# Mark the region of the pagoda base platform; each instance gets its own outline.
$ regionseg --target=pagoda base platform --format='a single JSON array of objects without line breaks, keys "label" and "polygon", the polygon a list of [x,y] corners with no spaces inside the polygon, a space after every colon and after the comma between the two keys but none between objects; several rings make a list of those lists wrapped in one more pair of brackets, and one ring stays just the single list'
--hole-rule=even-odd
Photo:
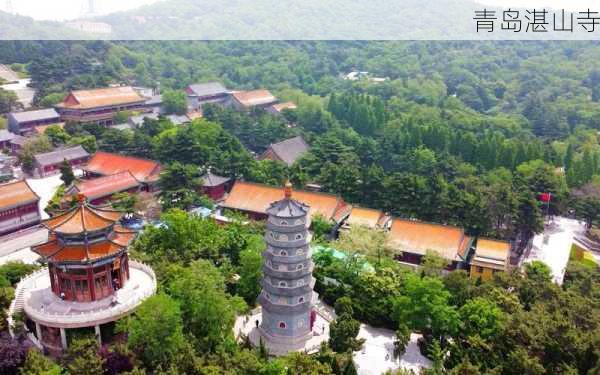
[{"label": "pagoda base platform", "polygon": [[262,320],[262,312],[260,307],[252,310],[250,314],[237,317],[235,324],[234,329],[237,340],[241,340],[247,336],[251,344],[258,347],[260,345],[261,339],[267,349],[270,356],[281,356],[291,352],[305,352],[309,354],[318,352],[321,343],[329,341],[329,327],[331,319],[331,315],[317,309],[317,317],[315,323],[311,332],[303,338],[292,340],[280,337],[274,337],[264,332],[260,327]]}]

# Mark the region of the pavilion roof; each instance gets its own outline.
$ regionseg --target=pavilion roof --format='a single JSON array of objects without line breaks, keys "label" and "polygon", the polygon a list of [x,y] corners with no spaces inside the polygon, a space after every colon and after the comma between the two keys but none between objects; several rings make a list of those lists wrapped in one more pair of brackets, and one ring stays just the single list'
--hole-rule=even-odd
[{"label": "pavilion roof", "polygon": [[478,238],[474,256],[471,261],[471,265],[481,266],[495,269],[504,270],[508,267],[508,260],[510,253],[510,243],[503,241],[489,239],[480,237]]},{"label": "pavilion roof", "polygon": [[68,235],[73,235],[99,231],[106,229],[112,226],[123,216],[122,212],[110,209],[93,206],[88,204],[83,197],[77,205],[71,209],[57,216],[55,216],[44,221],[42,223],[50,232]]},{"label": "pavilion roof", "polygon": [[235,92],[231,95],[241,104],[246,107],[250,107],[274,103],[278,100],[270,91],[262,89],[264,90],[243,91]]},{"label": "pavilion roof", "polygon": [[105,258],[109,258],[121,252],[126,250],[135,237],[137,233],[125,229],[119,225],[115,225],[111,234],[101,241],[87,244],[66,244],[59,238],[54,233],[50,234],[48,242],[34,247],[31,249],[44,258],[50,261],[62,263],[77,263],[93,261],[97,261]]},{"label": "pavilion roof", "polygon": [[75,184],[69,191],[70,194],[75,193],[84,195],[87,199],[92,200],[108,196],[115,193],[121,192],[140,186],[140,182],[128,171],[124,171],[115,174],[87,180],[83,180]]},{"label": "pavilion roof", "polygon": [[374,209],[354,206],[346,222],[349,226],[356,225],[360,225],[368,227],[372,229],[379,228],[384,228],[386,224],[391,218],[382,211]]}]

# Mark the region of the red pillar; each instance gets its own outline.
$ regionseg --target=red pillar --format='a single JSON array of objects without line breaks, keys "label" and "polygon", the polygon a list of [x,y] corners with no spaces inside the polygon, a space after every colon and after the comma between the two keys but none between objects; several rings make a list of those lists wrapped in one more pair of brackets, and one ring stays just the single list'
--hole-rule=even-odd
[{"label": "red pillar", "polygon": [[87,269],[88,283],[88,287],[90,291],[91,300],[94,301],[96,300],[95,292],[94,277],[93,272],[93,268],[89,267]]}]

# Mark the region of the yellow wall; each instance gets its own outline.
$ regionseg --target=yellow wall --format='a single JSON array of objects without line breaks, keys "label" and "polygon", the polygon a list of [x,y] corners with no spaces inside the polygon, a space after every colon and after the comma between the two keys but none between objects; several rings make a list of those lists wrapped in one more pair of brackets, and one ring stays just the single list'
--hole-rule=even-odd
[{"label": "yellow wall", "polygon": [[479,266],[473,265],[471,265],[470,272],[470,277],[473,278],[481,278],[482,281],[486,281],[490,280],[493,276],[493,272],[494,270],[492,268],[482,267],[482,273],[478,272],[478,270]]}]

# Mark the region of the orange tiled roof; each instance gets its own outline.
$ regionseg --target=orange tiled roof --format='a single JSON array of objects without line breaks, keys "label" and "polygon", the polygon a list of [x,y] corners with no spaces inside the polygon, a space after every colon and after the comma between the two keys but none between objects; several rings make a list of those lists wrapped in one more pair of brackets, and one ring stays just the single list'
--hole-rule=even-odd
[{"label": "orange tiled roof", "polygon": [[147,100],[138,94],[132,87],[127,86],[125,87],[115,87],[85,90],[81,90],[73,91],[65,98],[63,102],[57,105],[58,108],[81,109],[87,109],[101,107],[130,104],[145,101]]},{"label": "orange tiled roof", "polygon": [[252,91],[244,91],[236,92],[232,94],[235,99],[241,104],[246,107],[250,107],[260,105],[274,103],[278,100],[274,95],[267,90],[254,90]]},{"label": "orange tiled roof", "polygon": [[74,245],[65,244],[53,234],[50,235],[48,242],[38,246],[33,247],[32,250],[48,260],[56,262],[73,262],[94,261],[109,257],[127,249],[128,246],[135,237],[135,232],[128,231],[119,226],[115,226],[114,233],[104,241],[94,243],[86,245],[82,244]]},{"label": "orange tiled roof", "polygon": [[128,171],[139,181],[145,183],[157,181],[161,170],[160,164],[155,161],[105,152],[97,152],[82,169],[85,171],[106,176],[112,175],[123,172]]},{"label": "orange tiled roof", "polygon": [[459,257],[464,257],[472,242],[472,238],[466,235],[463,229],[458,227],[400,219],[394,218],[389,236],[390,245],[399,251],[423,255],[429,250],[433,250],[448,260],[455,261]]},{"label": "orange tiled roof", "polygon": [[288,102],[287,102],[275,104],[272,107],[275,111],[280,112],[284,110],[284,109],[288,109],[292,110],[297,108],[296,104],[290,101]]},{"label": "orange tiled roof", "polygon": [[140,186],[140,182],[128,171],[125,171],[115,174],[78,182],[69,192],[69,194],[83,194],[88,200],[92,200],[105,197],[116,193],[121,192]]},{"label": "orange tiled roof", "polygon": [[25,180],[14,182],[0,185],[0,210],[2,211],[39,201],[39,197],[30,187]]},{"label": "orange tiled roof", "polygon": [[350,225],[360,225],[365,226],[371,228],[383,228],[387,222],[390,218],[389,216],[385,215],[383,211],[368,208],[358,207],[353,207],[349,217],[346,222]]},{"label": "orange tiled roof", "polygon": [[510,253],[510,246],[509,242],[488,239],[480,237],[478,239],[474,257],[471,262],[472,265],[482,266],[497,269],[506,270],[508,266],[508,260]]},{"label": "orange tiled roof", "polygon": [[42,224],[52,232],[64,234],[75,234],[98,231],[108,228],[121,218],[123,214],[118,211],[96,207],[90,205],[85,202],[79,204],[70,210],[62,214],[43,221]]},{"label": "orange tiled roof", "polygon": [[[222,207],[249,212],[261,214],[265,214],[267,209],[271,203],[280,200],[284,197],[282,188],[247,182],[240,181],[236,181],[231,191],[226,198],[221,204]],[[340,197],[330,194],[296,190],[293,194],[293,198],[309,205],[311,214],[320,214],[326,218],[339,222],[343,220],[349,213],[352,208],[352,206],[344,202]]]}]

